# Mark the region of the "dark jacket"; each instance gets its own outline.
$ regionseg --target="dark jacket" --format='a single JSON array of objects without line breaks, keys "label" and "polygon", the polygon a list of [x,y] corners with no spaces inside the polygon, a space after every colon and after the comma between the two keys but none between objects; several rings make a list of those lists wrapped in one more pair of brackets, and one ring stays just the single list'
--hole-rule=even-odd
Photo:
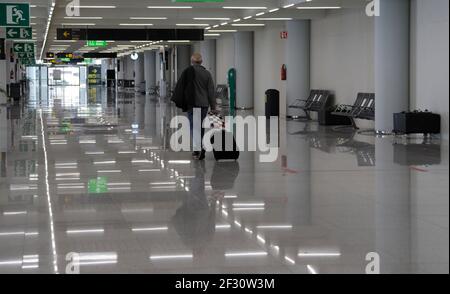
[{"label": "dark jacket", "polygon": [[176,106],[186,112],[196,107],[211,107],[211,109],[216,109],[215,89],[214,82],[211,73],[202,66],[200,65],[194,65],[187,68],[182,74],[177,83],[172,99]]},{"label": "dark jacket", "polygon": [[193,108],[194,108],[195,104],[195,86],[194,82],[195,78],[195,70],[193,66],[191,66],[185,70],[178,81],[173,95],[171,100],[175,103],[177,107],[182,109],[184,113],[188,111]]},{"label": "dark jacket", "polygon": [[210,72],[204,67],[200,65],[194,65],[195,73],[195,78],[194,82],[195,86],[195,107],[210,107],[215,110],[216,105],[215,88],[214,81]]}]

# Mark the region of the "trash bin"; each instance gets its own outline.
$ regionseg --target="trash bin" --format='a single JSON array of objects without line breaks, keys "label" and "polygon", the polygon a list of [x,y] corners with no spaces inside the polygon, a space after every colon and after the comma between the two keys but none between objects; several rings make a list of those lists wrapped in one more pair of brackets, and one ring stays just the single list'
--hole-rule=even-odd
[{"label": "trash bin", "polygon": [[21,84],[19,83],[11,83],[9,88],[10,94],[9,96],[15,100],[13,101],[19,101],[22,95],[21,94]]},{"label": "trash bin", "polygon": [[274,89],[270,89],[265,92],[266,97],[265,108],[265,114],[267,119],[270,119],[271,116],[274,116],[279,117],[280,107],[280,92]]}]

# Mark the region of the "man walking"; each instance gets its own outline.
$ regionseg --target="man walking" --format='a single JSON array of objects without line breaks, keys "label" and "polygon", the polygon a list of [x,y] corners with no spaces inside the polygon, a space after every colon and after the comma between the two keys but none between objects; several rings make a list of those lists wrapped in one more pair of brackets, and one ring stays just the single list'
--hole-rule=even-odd
[{"label": "man walking", "polygon": [[[194,53],[191,58],[192,66],[185,70],[179,80],[175,92],[173,101],[184,111],[187,111],[191,129],[191,139],[192,137],[194,151],[193,156],[203,161],[205,157],[205,151],[202,144],[204,135],[203,122],[207,115],[210,107],[211,111],[216,113],[215,85],[211,74],[206,68],[202,66],[203,60],[202,55],[198,53]],[[200,124],[194,122],[196,116],[200,116]]]}]

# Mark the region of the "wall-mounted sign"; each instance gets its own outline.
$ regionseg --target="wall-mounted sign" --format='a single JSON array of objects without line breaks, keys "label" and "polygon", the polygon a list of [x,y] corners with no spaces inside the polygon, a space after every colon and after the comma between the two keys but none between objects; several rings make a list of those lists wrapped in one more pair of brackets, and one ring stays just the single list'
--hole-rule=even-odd
[{"label": "wall-mounted sign", "polygon": [[7,27],[6,30],[6,38],[9,39],[29,40],[33,39],[32,38],[32,28],[30,27],[25,28],[13,27]]},{"label": "wall-mounted sign", "polygon": [[23,52],[21,53],[17,53],[17,57],[18,59],[22,59],[35,58],[35,54],[36,53],[32,52],[27,53]]},{"label": "wall-mounted sign", "polygon": [[0,26],[19,27],[30,27],[30,5],[27,3],[0,3]]},{"label": "wall-mounted sign", "polygon": [[20,62],[22,65],[31,66],[36,64],[36,62],[34,58],[31,58],[27,59],[20,59]]},{"label": "wall-mounted sign", "polygon": [[14,43],[13,47],[13,51],[16,53],[30,53],[35,51],[35,47],[34,43]]},{"label": "wall-mounted sign", "polygon": [[101,65],[91,65],[89,66],[88,67],[88,84],[91,85],[101,85],[101,77],[102,79],[101,72]]}]

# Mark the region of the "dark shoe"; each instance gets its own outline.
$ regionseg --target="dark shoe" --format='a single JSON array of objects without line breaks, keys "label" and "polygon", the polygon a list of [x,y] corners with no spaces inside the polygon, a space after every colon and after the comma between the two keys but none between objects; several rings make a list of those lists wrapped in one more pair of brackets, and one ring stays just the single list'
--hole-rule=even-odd
[{"label": "dark shoe", "polygon": [[203,150],[198,158],[201,162],[202,161],[205,159],[206,152],[207,151]]},{"label": "dark shoe", "polygon": [[198,151],[196,151],[192,153],[192,157],[197,158],[200,156],[200,152]]}]

